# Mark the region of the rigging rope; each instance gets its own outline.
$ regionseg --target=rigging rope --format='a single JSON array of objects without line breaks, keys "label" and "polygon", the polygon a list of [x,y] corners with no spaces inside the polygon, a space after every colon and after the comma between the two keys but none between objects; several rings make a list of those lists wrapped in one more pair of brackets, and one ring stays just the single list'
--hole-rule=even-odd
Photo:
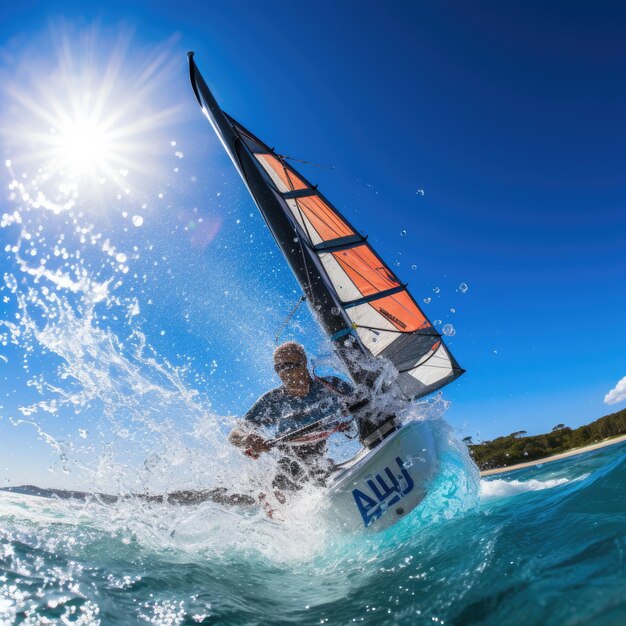
[{"label": "rigging rope", "polygon": [[335,165],[327,165],[315,163],[300,159],[290,156],[281,154],[280,157],[284,159],[289,159],[289,160],[298,162],[326,169],[335,169]]},{"label": "rigging rope", "polygon": [[284,322],[278,331],[275,337],[275,342],[277,345],[281,334],[299,307],[306,298],[306,295],[302,295],[296,304],[286,318]]}]

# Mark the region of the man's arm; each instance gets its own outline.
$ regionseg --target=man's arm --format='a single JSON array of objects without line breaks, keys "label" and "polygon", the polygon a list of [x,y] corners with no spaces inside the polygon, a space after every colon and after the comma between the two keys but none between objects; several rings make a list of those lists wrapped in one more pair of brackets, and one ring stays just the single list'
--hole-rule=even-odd
[{"label": "man's arm", "polygon": [[252,453],[257,456],[261,453],[270,449],[265,442],[265,438],[258,434],[258,429],[267,424],[267,415],[272,399],[272,392],[268,392],[257,401],[236,425],[229,435],[229,440],[232,445],[242,448],[251,449]]}]

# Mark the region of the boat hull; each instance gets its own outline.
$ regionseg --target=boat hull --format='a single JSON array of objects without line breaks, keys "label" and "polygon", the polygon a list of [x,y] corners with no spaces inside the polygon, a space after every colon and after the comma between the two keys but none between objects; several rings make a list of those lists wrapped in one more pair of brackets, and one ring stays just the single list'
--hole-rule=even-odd
[{"label": "boat hull", "polygon": [[427,493],[428,485],[437,472],[437,458],[432,430],[429,422],[409,422],[395,432],[370,452],[361,457],[357,456],[355,462],[335,476],[329,488],[328,501],[328,513],[342,529],[377,531],[389,527],[405,517],[422,502]]}]

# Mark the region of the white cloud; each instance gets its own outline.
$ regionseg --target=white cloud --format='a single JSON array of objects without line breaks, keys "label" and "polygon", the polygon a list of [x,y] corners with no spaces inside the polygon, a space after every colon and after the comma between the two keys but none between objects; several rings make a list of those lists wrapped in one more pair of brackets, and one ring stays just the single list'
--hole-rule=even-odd
[{"label": "white cloud", "polygon": [[626,376],[619,380],[614,388],[612,389],[605,395],[604,400],[605,403],[610,405],[618,403],[622,401],[626,400]]}]

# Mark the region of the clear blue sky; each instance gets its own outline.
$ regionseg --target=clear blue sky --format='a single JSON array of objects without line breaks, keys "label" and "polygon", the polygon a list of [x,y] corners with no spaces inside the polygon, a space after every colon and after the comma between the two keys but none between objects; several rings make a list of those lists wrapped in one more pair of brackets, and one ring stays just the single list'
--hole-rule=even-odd
[{"label": "clear blue sky", "polygon": [[[250,2],[102,3],[54,2],[6,3],[0,8],[2,128],[28,127],[28,113],[16,106],[9,88],[18,86],[45,108],[47,99],[36,89],[38,72],[50,78],[56,65],[51,25],[71,41],[72,53],[86,63],[80,34],[99,24],[91,61],[95,69],[107,65],[119,31],[134,30],[117,77],[137,105],[136,68],[163,52],[168,70],[157,74],[146,105],[124,113],[139,119],[150,109],[177,107],[154,132],[140,131],[144,148],[133,151],[128,177],[134,184],[132,195],[101,206],[87,217],[117,249],[140,249],[116,293],[139,298],[141,314],[134,322],[161,357],[176,365],[192,357],[191,371],[219,414],[240,414],[257,395],[274,384],[270,362],[273,333],[296,300],[295,285],[239,179],[198,108],[188,83],[185,52],[194,49],[199,66],[223,108],[280,152],[334,168],[301,168],[370,240],[409,285],[431,319],[454,324],[457,333],[448,343],[467,374],[444,392],[453,403],[446,417],[461,433],[488,438],[516,430],[543,432],[561,421],[574,427],[625,406],[624,400],[608,407],[602,399],[626,374],[626,56],[626,9],[620,3],[468,2]],[[43,354],[23,373],[21,348],[14,346],[3,365],[0,452],[24,459],[42,449],[32,429],[10,426],[8,417],[20,417],[18,406],[39,399],[27,376],[52,374],[59,363]],[[20,231],[14,223],[0,231],[2,272],[24,277],[7,245],[14,245]],[[299,315],[299,330],[290,332],[314,350],[323,350],[323,339],[307,315]],[[3,158],[18,163],[22,147],[14,135],[3,142]],[[19,208],[19,201],[8,199],[9,175],[4,177],[1,214]],[[13,293],[4,306],[2,319],[13,319],[18,305]],[[122,212],[146,217],[141,229],[130,227]],[[108,320],[121,340],[127,329]],[[467,294],[456,291],[461,281],[470,285]],[[86,413],[67,423],[75,430]],[[96,203],[84,192],[79,202]],[[115,105],[125,102],[121,89]]]}]

